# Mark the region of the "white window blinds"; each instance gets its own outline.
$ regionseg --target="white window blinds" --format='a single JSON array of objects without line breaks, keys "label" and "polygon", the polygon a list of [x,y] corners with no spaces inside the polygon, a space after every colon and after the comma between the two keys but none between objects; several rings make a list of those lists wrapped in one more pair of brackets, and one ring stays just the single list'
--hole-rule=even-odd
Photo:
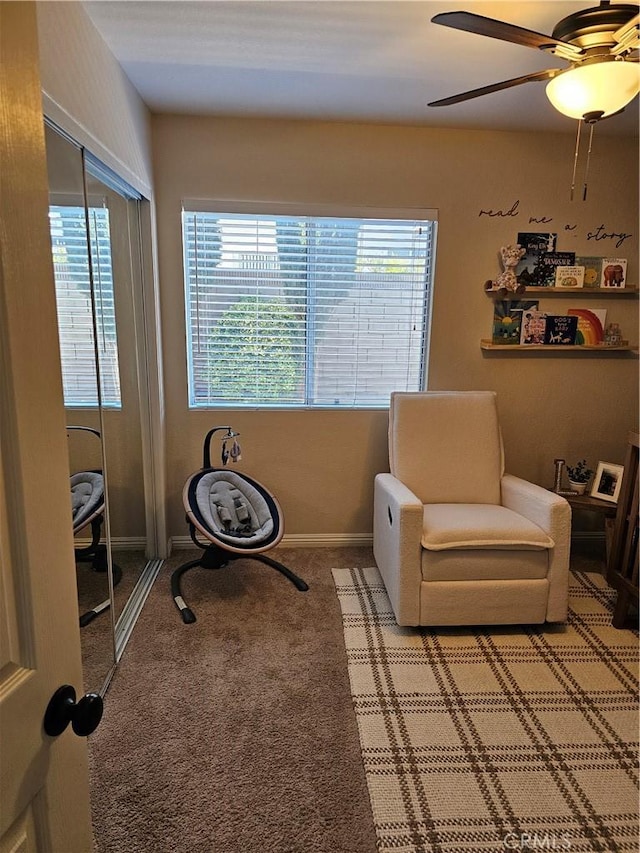
[{"label": "white window blinds", "polygon": [[201,212],[183,210],[183,224],[190,405],[362,407],[387,406],[392,391],[422,389],[428,338],[435,221],[427,220],[345,218]]},{"label": "white window blinds", "polygon": [[96,358],[92,313],[91,278],[93,274],[96,315],[97,348],[99,360],[102,405],[120,407],[120,392],[111,252],[108,211],[106,207],[89,207],[89,234],[91,250],[91,271],[89,264],[89,251],[84,206],[51,205],[49,209],[65,407],[92,407],[98,405]]}]

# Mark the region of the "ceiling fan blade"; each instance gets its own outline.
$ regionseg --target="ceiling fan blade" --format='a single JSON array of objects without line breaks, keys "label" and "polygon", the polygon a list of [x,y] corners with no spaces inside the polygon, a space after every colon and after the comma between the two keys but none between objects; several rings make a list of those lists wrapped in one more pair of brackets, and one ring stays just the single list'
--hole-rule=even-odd
[{"label": "ceiling fan blade", "polygon": [[559,73],[561,69],[551,69],[515,78],[472,90],[429,103],[428,106],[433,107],[453,105],[464,101],[526,83],[540,81],[550,79]]},{"label": "ceiling fan blade", "polygon": [[617,44],[611,51],[612,54],[619,55],[637,50],[640,45],[640,14],[630,20],[613,34],[613,38]]},{"label": "ceiling fan blade", "polygon": [[640,14],[638,14],[617,30],[613,35],[615,41],[619,42],[628,36],[629,32],[637,35],[640,24]]},{"label": "ceiling fan blade", "polygon": [[569,42],[494,19],[464,11],[455,11],[446,13],[440,13],[431,19],[433,23],[517,44],[523,46],[538,49],[550,49],[557,45],[561,45],[574,56],[578,57],[584,54],[583,50]]}]

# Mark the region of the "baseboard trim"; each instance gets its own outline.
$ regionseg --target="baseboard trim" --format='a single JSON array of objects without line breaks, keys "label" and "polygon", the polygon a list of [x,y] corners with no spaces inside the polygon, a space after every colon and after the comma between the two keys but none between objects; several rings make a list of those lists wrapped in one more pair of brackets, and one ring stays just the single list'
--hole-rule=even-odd
[{"label": "baseboard trim", "polygon": [[371,547],[373,543],[373,534],[291,534],[284,536],[280,544],[281,547],[299,548],[306,547]]},{"label": "baseboard trim", "polygon": [[[359,547],[371,547],[373,542],[373,534],[290,534],[284,536],[277,547],[290,548],[311,548]],[[170,552],[189,549],[194,547],[193,542],[189,536],[173,536],[170,541]]]},{"label": "baseboard trim", "polygon": [[[146,537],[112,537],[111,542],[111,551],[136,550],[145,550],[147,545],[147,541]],[[74,538],[74,548],[85,548],[91,545],[92,540],[90,537]],[[101,538],[101,542],[105,541]]]}]

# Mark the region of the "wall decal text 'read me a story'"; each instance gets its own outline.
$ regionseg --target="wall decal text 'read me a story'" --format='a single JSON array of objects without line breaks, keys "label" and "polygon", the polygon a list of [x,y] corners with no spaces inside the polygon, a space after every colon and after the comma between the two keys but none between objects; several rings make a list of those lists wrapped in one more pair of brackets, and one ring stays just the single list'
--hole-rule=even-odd
[{"label": "wall decal text 'read me a story'", "polygon": [[[631,238],[634,234],[621,231],[609,230],[604,223],[586,232],[586,240],[598,242],[605,240],[614,241],[615,248],[620,248],[627,239]],[[478,214],[479,218],[485,216],[491,218],[512,218],[520,215],[520,201],[518,198],[509,208],[481,208]],[[527,224],[548,224],[554,221],[553,217],[545,216],[537,216],[529,215]],[[562,229],[566,231],[575,231],[579,227],[575,224],[566,223]]]}]

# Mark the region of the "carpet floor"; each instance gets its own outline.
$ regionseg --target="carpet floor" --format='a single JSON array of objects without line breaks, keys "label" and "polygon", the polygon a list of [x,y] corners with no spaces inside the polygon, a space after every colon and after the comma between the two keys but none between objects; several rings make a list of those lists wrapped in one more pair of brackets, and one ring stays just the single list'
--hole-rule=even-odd
[{"label": "carpet floor", "polygon": [[105,700],[105,717],[89,740],[95,849],[97,853],[376,853],[378,846],[351,693],[341,610],[330,569],[372,566],[374,556],[369,548],[334,549],[276,549],[271,553],[307,580],[310,591],[299,593],[282,575],[255,561],[243,560],[219,571],[194,570],[184,576],[183,595],[198,617],[195,625],[183,625],[170,595],[169,582],[171,571],[194,554],[180,551],[164,565],[138,621]]},{"label": "carpet floor", "polygon": [[196,624],[184,625],[169,593],[170,571],[195,555],[189,551],[179,552],[161,569],[106,696],[104,721],[89,739],[94,832],[97,853],[375,853],[376,841],[350,692],[340,610],[330,570],[331,566],[371,565],[372,553],[367,547],[336,549],[274,549],[270,554],[304,577],[311,589],[303,594],[277,572],[256,561],[243,560],[219,571],[193,570],[183,577],[183,595],[197,616]]},{"label": "carpet floor", "polygon": [[[80,629],[85,692],[101,690],[105,679],[114,664],[114,649],[111,614],[108,609]],[[142,550],[113,551],[114,562],[121,568],[121,580],[114,588],[114,619],[117,620],[134,588],[147,561]],[[93,571],[89,562],[77,562],[76,570],[79,615],[83,615],[109,598],[107,573]]]},{"label": "carpet floor", "polygon": [[333,569],[341,605],[352,692],[380,853],[454,853],[533,848],[614,851],[638,851],[638,633],[611,627],[612,593],[600,574],[572,573],[568,625],[420,629],[398,628],[380,573],[375,568]]}]

